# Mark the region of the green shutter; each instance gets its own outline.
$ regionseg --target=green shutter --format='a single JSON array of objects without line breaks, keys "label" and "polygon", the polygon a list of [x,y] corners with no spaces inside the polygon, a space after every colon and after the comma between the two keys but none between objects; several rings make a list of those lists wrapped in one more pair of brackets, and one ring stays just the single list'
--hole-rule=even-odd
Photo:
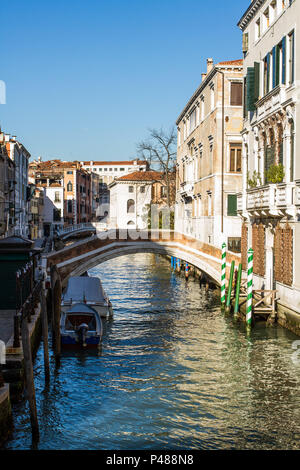
[{"label": "green shutter", "polygon": [[294,32],[293,30],[292,37],[292,82],[290,83],[294,83],[295,73],[295,37]]},{"label": "green shutter", "polygon": [[255,62],[254,65],[254,74],[255,78],[254,89],[254,102],[255,102],[259,99],[260,93],[260,63]]},{"label": "green shutter", "polygon": [[243,92],[243,116],[246,120],[247,116],[247,111],[248,113],[247,104],[246,94],[247,86],[247,77],[244,77]]},{"label": "green shutter", "polygon": [[276,56],[275,73],[275,86],[278,86],[280,81],[280,48],[277,44],[276,49]]},{"label": "green shutter", "polygon": [[255,109],[255,100],[254,96],[255,80],[255,74],[254,67],[248,67],[247,70],[247,94],[246,98],[247,102],[247,110],[250,111],[254,111]]},{"label": "green shutter", "polygon": [[274,46],[272,50],[272,88],[275,88],[276,84],[276,46]]},{"label": "green shutter", "polygon": [[286,84],[286,37],[283,37],[282,42],[282,84]]},{"label": "green shutter", "polygon": [[237,216],[237,195],[235,194],[233,195],[228,195],[227,200],[227,215],[230,216]]},{"label": "green shutter", "polygon": [[268,93],[270,90],[270,53],[268,53],[267,56],[267,87],[266,92]]}]

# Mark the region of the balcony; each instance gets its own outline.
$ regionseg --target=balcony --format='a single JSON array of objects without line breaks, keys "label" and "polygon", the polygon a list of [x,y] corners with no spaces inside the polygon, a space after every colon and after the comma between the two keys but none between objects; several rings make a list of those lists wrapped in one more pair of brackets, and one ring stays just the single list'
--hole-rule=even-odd
[{"label": "balcony", "polygon": [[182,197],[193,197],[194,193],[194,183],[186,182],[182,183],[181,183],[179,192]]},{"label": "balcony", "polygon": [[264,97],[257,101],[255,105],[257,109],[257,117],[259,121],[267,117],[271,113],[275,112],[276,110],[281,108],[282,103],[286,102],[286,85],[278,85],[264,96]]},{"label": "balcony", "polygon": [[263,217],[276,217],[280,218],[285,216],[289,216],[295,218],[300,214],[300,180],[289,183],[271,184],[251,189],[248,189],[246,193],[238,195],[237,206],[237,210],[239,214],[245,216],[247,215]]}]

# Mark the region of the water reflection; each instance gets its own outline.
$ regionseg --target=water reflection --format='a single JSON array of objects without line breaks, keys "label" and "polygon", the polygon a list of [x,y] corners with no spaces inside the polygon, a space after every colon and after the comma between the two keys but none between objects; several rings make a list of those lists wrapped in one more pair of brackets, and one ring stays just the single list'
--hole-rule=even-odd
[{"label": "water reflection", "polygon": [[[55,362],[52,357],[51,385],[45,390],[42,362],[42,350],[39,351],[35,366],[35,375],[41,436],[40,449],[224,449],[297,448],[299,435],[299,367],[291,362],[293,334],[280,328],[267,328],[257,325],[248,339],[245,334],[245,326],[233,323],[231,318],[221,314],[215,294],[199,288],[198,282],[186,282],[171,272],[169,262],[148,253],[115,259],[92,270],[90,274],[100,276],[114,306],[114,318],[105,323],[101,355],[86,353],[64,353],[60,368],[55,370]],[[30,448],[30,426],[26,406],[22,404],[15,408],[16,427],[13,440],[8,443],[8,448]]]}]

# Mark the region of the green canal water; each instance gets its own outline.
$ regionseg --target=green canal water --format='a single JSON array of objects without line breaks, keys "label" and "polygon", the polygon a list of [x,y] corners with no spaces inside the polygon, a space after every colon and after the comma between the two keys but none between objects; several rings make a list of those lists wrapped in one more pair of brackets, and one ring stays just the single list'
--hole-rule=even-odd
[{"label": "green canal water", "polygon": [[[118,258],[93,269],[90,274],[101,278],[114,307],[114,319],[105,323],[101,355],[83,352],[64,353],[58,369],[51,357],[51,383],[47,389],[44,383],[42,345],[39,349],[35,363],[35,379],[41,438],[38,449],[103,449],[107,450],[142,449],[295,449],[299,447],[300,427],[300,365],[292,359],[293,343],[298,337],[279,327],[269,328],[257,324],[250,337],[246,335],[244,326],[234,324],[232,320],[220,312],[216,293],[202,291],[197,282],[186,280],[171,273],[169,261],[149,253]],[[14,407],[15,430],[12,439],[5,446],[10,449],[30,449],[31,436],[27,405],[22,403]]]}]

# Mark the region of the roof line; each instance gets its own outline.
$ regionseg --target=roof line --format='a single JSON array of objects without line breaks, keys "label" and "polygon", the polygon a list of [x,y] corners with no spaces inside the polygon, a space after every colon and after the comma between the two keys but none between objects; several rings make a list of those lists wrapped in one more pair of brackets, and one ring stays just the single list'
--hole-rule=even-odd
[{"label": "roof line", "polygon": [[[223,68],[226,68],[226,62],[221,64],[221,62],[217,64],[213,66],[213,68],[205,78],[197,89],[192,96],[188,102],[179,116],[176,121],[176,125],[178,125],[195,99],[199,96],[202,91],[207,85],[209,82],[218,71]],[[231,64],[231,68],[240,68],[240,66],[236,64]],[[232,61],[227,61],[227,66],[228,65],[230,65],[230,62],[234,62]]]}]

